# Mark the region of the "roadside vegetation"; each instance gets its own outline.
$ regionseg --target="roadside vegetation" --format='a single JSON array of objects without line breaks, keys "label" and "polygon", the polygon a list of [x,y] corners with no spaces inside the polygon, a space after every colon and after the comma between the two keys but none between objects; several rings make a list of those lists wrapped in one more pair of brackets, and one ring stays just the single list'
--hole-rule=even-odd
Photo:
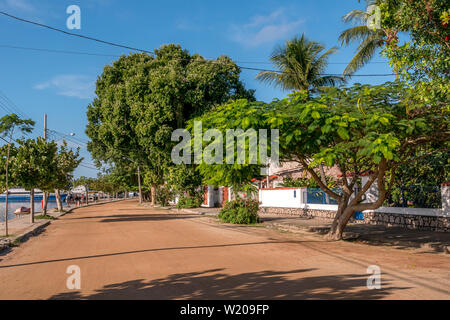
[{"label": "roadside vegetation", "polygon": [[218,216],[220,220],[226,223],[239,224],[255,224],[259,222],[258,212],[259,208],[259,202],[251,199],[244,199],[238,198],[238,199],[227,202],[224,207],[220,212],[219,216]]},{"label": "roadside vegetation", "polygon": [[[173,164],[172,151],[179,141],[173,141],[172,134],[176,129],[188,129],[194,147],[196,137],[195,122],[202,121],[202,134],[212,128],[224,137],[229,129],[255,130],[266,129],[272,139],[271,129],[279,129],[280,161],[296,161],[308,173],[308,177],[286,180],[283,186],[319,188],[339,206],[327,240],[340,240],[347,224],[355,212],[377,209],[387,201],[397,203],[405,185],[436,185],[449,180],[450,112],[449,97],[450,11],[446,0],[423,0],[409,1],[369,0],[366,5],[377,5],[380,11],[379,25],[366,25],[373,18],[370,13],[354,10],[343,17],[344,22],[360,23],[342,32],[337,40],[343,45],[359,43],[354,57],[341,75],[328,75],[328,60],[338,51],[337,47],[328,48],[303,34],[286,41],[282,46],[276,47],[270,57],[274,70],[259,73],[256,79],[287,91],[288,96],[268,103],[255,100],[254,90],[246,89],[240,78],[241,69],[230,57],[222,56],[214,60],[208,60],[175,44],[162,45],[151,54],[143,53],[125,55],[105,67],[97,82],[96,96],[88,106],[86,134],[91,138],[88,147],[97,167],[107,168],[95,179],[81,177],[75,183],[89,188],[103,191],[114,197],[123,192],[139,190],[140,202],[166,206],[178,198],[177,208],[192,208],[202,205],[203,185],[232,187],[234,197],[222,210],[218,218],[225,222],[240,224],[258,223],[258,203],[254,201],[254,178],[261,178],[261,171],[268,163],[258,150],[257,162],[250,164],[248,143],[245,152],[246,163],[194,163],[194,155],[181,149],[187,160],[185,164]],[[48,193],[66,188],[72,181],[72,173],[81,161],[78,153],[39,138],[27,140],[23,138],[0,148],[0,187],[5,189],[8,176],[10,185],[22,185],[28,189],[39,188]],[[361,84],[353,81],[352,75],[378,54],[388,58],[396,80],[377,85]],[[0,134],[11,141],[14,127],[27,133],[35,123],[4,117],[0,122]],[[228,153],[235,159],[241,156],[236,149],[227,151],[216,141],[203,140],[203,159],[212,155]],[[365,202],[365,192],[375,185],[379,188],[379,198],[373,202]],[[326,173],[325,168],[337,167],[343,175],[338,179]],[[440,199],[417,199],[430,207]],[[368,175],[367,181],[363,186],[359,176],[362,172]],[[408,35],[408,41],[401,43],[401,34]]]}]

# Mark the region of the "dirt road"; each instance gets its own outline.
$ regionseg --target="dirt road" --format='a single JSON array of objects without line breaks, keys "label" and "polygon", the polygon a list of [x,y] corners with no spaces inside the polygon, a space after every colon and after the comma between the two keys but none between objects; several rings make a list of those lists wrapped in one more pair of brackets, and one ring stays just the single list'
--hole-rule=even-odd
[{"label": "dirt road", "polygon": [[[55,221],[40,235],[31,239],[8,253],[0,255],[0,299],[287,299],[450,299],[450,257],[442,254],[419,254],[397,249],[342,242],[324,242],[320,237],[285,233],[260,227],[241,227],[219,224],[212,218],[141,207],[133,199],[125,202],[82,208]],[[366,283],[368,277],[367,268],[374,264],[381,268],[381,289],[368,290]],[[69,275],[66,273],[68,266],[79,266],[81,273],[81,290],[68,290],[66,284]]]}]

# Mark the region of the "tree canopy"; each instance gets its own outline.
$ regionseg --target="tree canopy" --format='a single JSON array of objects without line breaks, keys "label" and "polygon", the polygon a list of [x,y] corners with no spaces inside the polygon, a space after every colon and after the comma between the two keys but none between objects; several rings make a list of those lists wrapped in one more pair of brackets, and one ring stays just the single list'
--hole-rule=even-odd
[{"label": "tree canopy", "polygon": [[118,167],[132,163],[139,165],[146,175],[144,181],[153,185],[159,185],[163,180],[164,169],[171,165],[170,157],[172,148],[171,137],[173,130],[184,127],[187,120],[228,101],[238,98],[254,100],[253,91],[245,89],[239,78],[240,68],[228,57],[222,56],[215,60],[207,60],[197,54],[192,55],[179,46],[171,44],[157,48],[152,56],[142,53],[123,56],[111,65],[105,67],[103,74],[98,79],[96,92],[97,96],[88,108],[88,122],[86,133],[91,139],[88,148],[95,160],[113,163]]}]

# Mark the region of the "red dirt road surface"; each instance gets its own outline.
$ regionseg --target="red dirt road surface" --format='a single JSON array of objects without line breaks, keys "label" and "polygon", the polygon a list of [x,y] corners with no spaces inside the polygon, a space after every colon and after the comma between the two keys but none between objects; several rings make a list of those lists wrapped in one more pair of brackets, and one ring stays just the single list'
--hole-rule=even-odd
[{"label": "red dirt road surface", "polygon": [[[212,218],[138,206],[135,200],[120,202],[78,209],[54,222],[40,235],[32,238],[18,247],[0,255],[0,299],[250,299],[450,299],[450,258],[443,254],[422,254],[404,250],[346,242],[324,242],[320,236],[284,233],[262,227],[231,226],[219,223]],[[368,277],[367,268],[372,265],[381,267],[381,289],[369,290],[366,285]],[[70,276],[67,272],[68,266],[79,266],[81,273],[81,289],[68,290],[66,283]]]}]

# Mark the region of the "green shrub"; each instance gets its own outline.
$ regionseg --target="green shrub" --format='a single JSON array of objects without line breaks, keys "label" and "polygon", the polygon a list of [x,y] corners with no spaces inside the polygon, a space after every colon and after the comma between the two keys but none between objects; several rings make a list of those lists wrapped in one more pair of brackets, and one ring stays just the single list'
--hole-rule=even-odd
[{"label": "green shrub", "polygon": [[162,206],[168,206],[170,201],[173,200],[175,195],[168,185],[165,185],[158,188],[156,194],[156,203]]},{"label": "green shrub", "polygon": [[179,209],[186,209],[197,208],[201,206],[203,202],[203,197],[199,194],[198,194],[191,197],[186,197],[184,196],[180,197],[176,207]]},{"label": "green shrub", "polygon": [[56,220],[56,218],[52,216],[48,215],[39,215],[34,217],[36,218],[34,219],[39,220]]},{"label": "green shrub", "polygon": [[255,224],[259,222],[258,211],[259,207],[259,203],[254,200],[248,200],[238,199],[226,203],[225,207],[220,211],[219,217],[223,222],[235,224]]}]

